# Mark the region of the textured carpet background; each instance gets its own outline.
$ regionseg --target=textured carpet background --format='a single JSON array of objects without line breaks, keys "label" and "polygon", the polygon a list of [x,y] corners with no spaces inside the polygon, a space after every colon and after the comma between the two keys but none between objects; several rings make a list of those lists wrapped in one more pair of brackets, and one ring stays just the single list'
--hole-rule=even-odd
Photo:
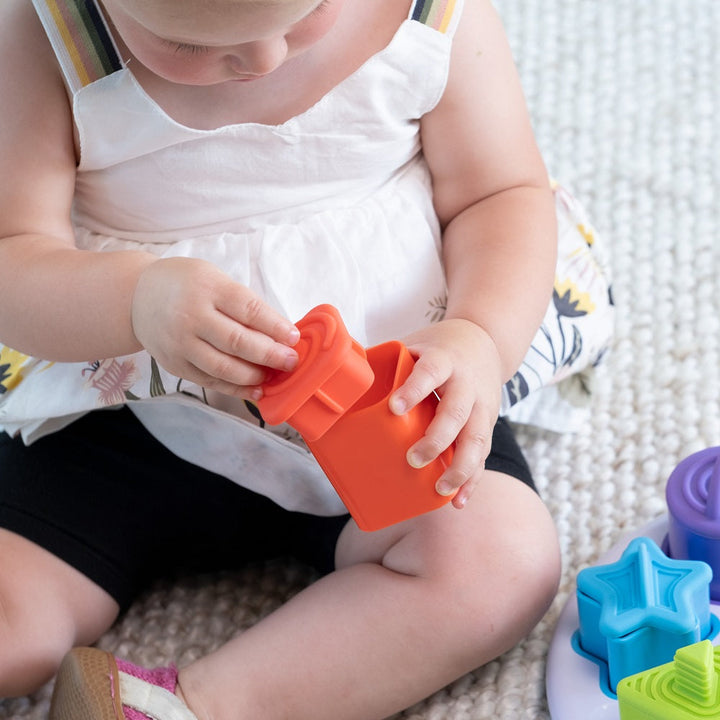
[{"label": "textured carpet background", "polygon": [[[520,435],[540,488],[556,520],[561,538],[565,569],[560,593],[543,623],[517,648],[399,716],[408,720],[549,718],[544,693],[545,658],[556,619],[574,585],[575,576],[627,531],[640,527],[665,511],[664,485],[671,470],[686,454],[720,442],[720,359],[718,355],[720,304],[720,119],[720,3],[716,0],[497,0],[522,74],[537,133],[551,173],[586,203],[596,226],[611,242],[617,310],[616,346],[598,383],[592,416],[584,430],[570,437],[524,429]],[[196,579],[150,592],[100,641],[102,646],[142,663],[183,662],[207,652],[269,612],[311,579],[302,568],[279,564],[229,577]],[[31,698],[0,702],[0,720],[46,717],[49,686]]]}]

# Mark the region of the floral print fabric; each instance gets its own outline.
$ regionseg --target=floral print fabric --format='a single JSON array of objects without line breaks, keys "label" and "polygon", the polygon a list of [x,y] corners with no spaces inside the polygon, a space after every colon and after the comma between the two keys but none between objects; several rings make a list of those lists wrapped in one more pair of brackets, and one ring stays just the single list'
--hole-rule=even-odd
[{"label": "floral print fabric", "polygon": [[[503,389],[502,412],[518,422],[533,422],[533,416],[514,408],[536,391],[561,383],[553,402],[565,404],[565,428],[561,420],[536,422],[552,429],[570,429],[575,425],[574,416],[588,404],[591,394],[590,374],[608,348],[612,333],[613,307],[612,292],[603,244],[578,203],[562,186],[554,188],[558,212],[559,234],[559,256],[552,298],[543,322],[521,367]],[[0,344],[0,419],[3,402],[21,383],[30,382],[38,388],[35,397],[46,413],[54,404],[52,387],[57,387],[58,375],[65,376],[65,388],[68,373],[75,373],[74,392],[86,399],[65,406],[65,410],[79,411],[119,405],[131,400],[150,399],[178,392],[207,404],[207,396],[203,389],[167,373],[147,354],[99,360],[85,364],[57,364],[32,358]],[[436,295],[428,299],[426,317],[433,323],[443,318],[444,298]],[[256,409],[246,405],[241,415],[245,420],[265,426]],[[287,427],[278,431],[288,438]],[[63,414],[61,405],[55,412]],[[563,387],[562,381],[573,380]],[[61,404],[69,399],[57,399]]]}]

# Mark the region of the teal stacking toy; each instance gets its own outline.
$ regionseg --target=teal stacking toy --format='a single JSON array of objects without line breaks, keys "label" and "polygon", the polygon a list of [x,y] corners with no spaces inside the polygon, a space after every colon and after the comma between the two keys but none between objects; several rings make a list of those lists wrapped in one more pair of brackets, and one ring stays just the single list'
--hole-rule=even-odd
[{"label": "teal stacking toy", "polygon": [[580,627],[575,639],[578,650],[600,664],[607,665],[609,693],[615,693],[618,682],[623,678],[670,661],[679,648],[704,640],[712,634],[709,591],[712,572],[706,562],[669,559],[650,538],[640,537],[632,541],[618,561],[611,564],[587,568],[579,573],[577,580],[577,600]]}]

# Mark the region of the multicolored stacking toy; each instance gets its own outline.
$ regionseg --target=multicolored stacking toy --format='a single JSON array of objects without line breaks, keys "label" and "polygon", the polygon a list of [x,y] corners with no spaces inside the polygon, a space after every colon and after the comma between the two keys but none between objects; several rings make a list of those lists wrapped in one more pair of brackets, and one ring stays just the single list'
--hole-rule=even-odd
[{"label": "multicolored stacking toy", "polygon": [[683,460],[670,475],[666,487],[666,497],[669,513],[667,548],[668,555],[672,557],[706,561],[715,571],[710,587],[711,600],[720,601],[720,447],[712,447],[693,454]]},{"label": "multicolored stacking toy", "polygon": [[[606,554],[614,561],[582,569],[577,576],[576,596],[564,607],[548,654],[547,693],[549,709],[554,720],[571,720],[586,716],[590,720],[619,720],[644,720],[720,720],[720,645],[713,647],[720,637],[720,446],[698,451],[682,460],[670,474],[666,486],[667,516],[658,517],[631,539],[620,542]],[[597,664],[599,671],[576,659],[578,655]]]},{"label": "multicolored stacking toy", "polygon": [[714,632],[710,611],[709,584],[713,572],[705,562],[667,558],[654,541],[646,537],[633,539],[617,563],[583,569],[577,577],[577,599],[580,628],[575,639],[580,652],[607,669],[608,691],[615,694],[618,682],[623,678],[671,660],[677,649],[709,638]]},{"label": "multicolored stacking toy", "polygon": [[299,431],[360,528],[368,531],[377,530],[442,506],[452,498],[436,493],[434,484],[452,459],[453,449],[449,448],[435,461],[420,469],[411,468],[406,459],[406,452],[423,434],[434,416],[438,400],[434,394],[400,417],[389,410],[389,396],[408,378],[414,364],[413,358],[402,343],[393,341],[364,350],[349,334],[336,308],[323,304],[312,310],[296,324],[302,336],[296,346],[300,361],[294,371],[274,374],[263,384],[263,397],[257,404],[266,423],[274,425],[286,422]]}]

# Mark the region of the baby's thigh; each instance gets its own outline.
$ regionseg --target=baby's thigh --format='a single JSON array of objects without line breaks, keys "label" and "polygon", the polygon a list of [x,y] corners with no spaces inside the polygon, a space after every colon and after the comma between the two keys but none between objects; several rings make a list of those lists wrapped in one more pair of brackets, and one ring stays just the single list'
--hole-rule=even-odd
[{"label": "baby's thigh", "polygon": [[108,594],[78,571],[40,546],[13,532],[0,527],[0,698],[20,696],[34,691],[53,676],[64,654],[74,645],[93,643],[108,629],[118,614],[118,605]]},{"label": "baby's thigh", "polygon": [[478,572],[487,577],[491,575],[513,574],[526,565],[548,564],[555,571],[559,555],[556,531],[548,510],[536,492],[512,476],[500,472],[485,470],[482,474],[470,499],[461,511],[448,504],[437,510],[373,533],[361,532],[352,521],[340,537],[337,553],[337,566],[341,567],[359,562],[377,562],[406,575],[426,575],[446,572],[455,566]]},{"label": "baby's thigh", "polygon": [[551,516],[537,493],[518,479],[500,472],[484,471],[471,498],[461,511],[449,505],[427,514],[376,533],[362,533],[352,522],[345,530],[338,545],[338,566],[364,562],[375,562],[399,574],[423,579],[436,603],[442,603],[447,613],[456,613],[458,623],[468,624],[468,618],[477,618],[472,624],[480,632],[492,628],[520,638],[537,623],[547,609],[556,592],[560,574],[560,556],[557,535]]}]

